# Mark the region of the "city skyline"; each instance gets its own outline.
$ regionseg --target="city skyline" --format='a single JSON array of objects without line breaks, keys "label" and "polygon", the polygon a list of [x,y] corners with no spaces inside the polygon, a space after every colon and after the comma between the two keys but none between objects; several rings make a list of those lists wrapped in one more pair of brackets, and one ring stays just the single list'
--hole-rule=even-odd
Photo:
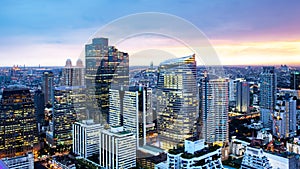
[{"label": "city skyline", "polygon": [[[1,23],[0,32],[1,66],[25,65],[32,66],[62,66],[67,58],[77,60],[84,49],[84,45],[91,36],[100,28],[114,20],[127,15],[143,12],[149,12],[153,11],[161,13],[166,13],[180,17],[190,22],[200,29],[208,38],[214,47],[220,59],[222,65],[277,65],[282,64],[299,65],[299,46],[300,24],[296,22],[300,12],[296,9],[300,2],[294,1],[287,3],[283,1],[272,2],[272,7],[269,5],[272,1],[262,1],[241,2],[232,0],[225,2],[210,2],[204,1],[190,2],[172,1],[157,2],[140,1],[133,3],[120,2],[114,3],[100,1],[87,3],[83,1],[73,2],[66,1],[58,3],[56,2],[44,2],[27,1],[23,3],[4,2],[1,7],[0,17]],[[154,43],[148,45],[160,50],[167,50],[171,51],[176,50],[180,56],[193,54],[177,44],[162,38],[156,37],[147,37],[146,40]],[[119,49],[133,55],[137,51],[130,51],[130,43],[127,50]],[[119,12],[107,14],[112,8]],[[141,37],[137,40],[144,40],[142,44],[147,42]],[[179,10],[183,7],[190,10]],[[189,38],[192,42],[193,37]]]}]

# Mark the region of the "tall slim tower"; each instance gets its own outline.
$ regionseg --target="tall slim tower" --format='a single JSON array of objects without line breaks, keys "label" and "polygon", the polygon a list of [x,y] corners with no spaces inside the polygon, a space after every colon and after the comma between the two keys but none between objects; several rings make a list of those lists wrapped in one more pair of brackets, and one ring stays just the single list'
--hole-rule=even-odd
[{"label": "tall slim tower", "polygon": [[237,90],[236,97],[236,107],[238,112],[247,113],[249,113],[250,99],[250,90],[249,83],[247,82],[237,82],[236,87],[237,87],[236,92]]},{"label": "tall slim tower", "polygon": [[53,72],[49,71],[45,71],[43,74],[42,89],[42,90],[44,94],[45,100],[45,104],[50,103],[52,103],[54,98],[54,77]]},{"label": "tall slim tower", "polygon": [[33,99],[28,89],[22,87],[18,87],[13,87],[4,89],[1,101],[0,112],[0,158],[7,157],[13,157],[23,155],[30,151],[32,151],[36,148],[38,144],[37,129],[35,111]]},{"label": "tall slim tower", "polygon": [[195,55],[191,55],[185,57],[168,60],[161,63],[158,69],[157,102],[158,128],[160,142],[160,146],[165,149],[170,149],[177,146],[177,144],[183,141],[187,138],[194,136],[196,133],[196,123],[198,116],[198,89],[196,79],[196,66]]},{"label": "tall slim tower", "polygon": [[94,38],[91,44],[87,44],[85,47],[86,61],[86,81],[87,91],[89,98],[91,104],[88,107],[90,113],[95,113],[92,116],[96,122],[107,123],[109,122],[109,89],[124,89],[128,88],[129,82],[129,57],[127,53],[121,52],[117,50],[114,46],[108,46],[108,38]]},{"label": "tall slim tower", "polygon": [[260,96],[259,98],[260,102],[259,106],[260,104],[261,121],[263,122],[263,126],[271,129],[272,124],[272,120],[271,115],[275,107],[276,95],[277,79],[275,71],[275,67],[271,66],[269,67],[263,67],[263,71],[260,75]]},{"label": "tall slim tower", "polygon": [[217,142],[220,143],[227,142],[229,137],[228,132],[229,134],[228,117],[228,104],[229,100],[228,91],[229,79],[218,79],[210,80],[206,73],[202,83],[202,118],[203,122],[202,131],[202,136],[207,143],[213,143]]}]

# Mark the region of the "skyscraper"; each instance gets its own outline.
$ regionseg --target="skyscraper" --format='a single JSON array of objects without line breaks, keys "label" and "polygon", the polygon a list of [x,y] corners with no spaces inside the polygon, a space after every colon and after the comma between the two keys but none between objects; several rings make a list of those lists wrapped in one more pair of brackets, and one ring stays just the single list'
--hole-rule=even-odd
[{"label": "skyscraper", "polygon": [[296,97],[291,96],[291,98],[287,93],[285,96],[281,96],[277,99],[274,111],[272,115],[273,119],[273,135],[274,135],[280,138],[292,137],[296,135],[296,120],[297,122],[296,115],[296,111],[297,113],[296,106]]},{"label": "skyscraper", "polygon": [[159,132],[160,146],[165,149],[170,149],[177,146],[178,143],[183,142],[187,138],[194,136],[196,133],[196,123],[198,116],[198,91],[196,79],[196,66],[195,55],[191,55],[185,57],[167,60],[159,65],[158,72],[157,99],[158,131]]},{"label": "skyscraper", "polygon": [[296,90],[300,90],[300,72],[298,71],[293,71],[291,72],[290,83],[290,88]]},{"label": "skyscraper", "polygon": [[241,82],[237,82],[236,88],[237,86],[236,93],[236,107],[238,112],[247,113],[249,113],[250,99],[250,88],[248,83],[247,82],[243,82],[239,81]]},{"label": "skyscraper", "polygon": [[28,152],[38,148],[37,126],[36,121],[35,111],[33,99],[28,89],[18,86],[14,86],[9,88],[4,89],[1,101],[0,122],[0,158],[7,157],[13,157],[17,156],[24,155]]},{"label": "skyscraper", "polygon": [[216,143],[214,142],[222,143],[228,141],[229,133],[228,128],[229,130],[228,121],[228,86],[229,84],[228,79],[216,79],[210,80],[207,74],[205,72],[205,76],[202,82],[202,97],[201,95],[202,103],[202,132],[202,136],[207,143]]},{"label": "skyscraper", "polygon": [[53,101],[54,95],[54,79],[53,79],[54,77],[53,72],[49,71],[45,71],[43,74],[42,89],[42,90],[44,94],[45,100],[45,104],[50,103],[54,102]]},{"label": "skyscraper", "polygon": [[48,143],[50,143],[50,145],[54,147],[58,145],[62,145],[69,146],[66,148],[71,148],[72,142],[72,125],[75,121],[77,116],[77,111],[75,111],[82,108],[78,107],[82,105],[80,101],[83,100],[79,97],[81,97],[83,92],[84,92],[85,88],[78,86],[61,86],[55,88],[53,107],[53,113],[52,122],[50,122],[50,130],[46,133]]},{"label": "skyscraper", "polygon": [[38,124],[38,130],[40,130],[40,127],[44,125],[45,121],[45,115],[44,111],[45,107],[44,94],[41,90],[37,90],[36,92],[35,90],[34,97],[34,103],[36,116],[36,120]]},{"label": "skyscraper", "polygon": [[79,58],[77,61],[75,66],[73,66],[71,61],[72,60],[68,59],[65,66],[62,70],[62,75],[61,86],[83,86],[85,85],[84,80],[84,67],[82,62]]},{"label": "skyscraper", "polygon": [[92,38],[92,43],[85,46],[86,62],[86,79],[87,91],[89,98],[89,103],[91,103],[88,107],[89,111],[95,113],[91,116],[93,116],[94,120],[98,121],[102,123],[108,123],[109,117],[108,115],[109,111],[109,89],[124,89],[128,88],[129,82],[129,57],[127,53],[121,52],[117,50],[114,46],[108,46],[108,38]]},{"label": "skyscraper", "polygon": [[277,79],[275,71],[275,67],[270,67],[272,66],[268,67],[263,67],[263,71],[260,75],[260,96],[259,98],[260,102],[259,106],[260,104],[261,121],[263,122],[263,126],[271,129],[272,124],[272,120],[271,115],[274,109],[275,105],[276,97]]}]

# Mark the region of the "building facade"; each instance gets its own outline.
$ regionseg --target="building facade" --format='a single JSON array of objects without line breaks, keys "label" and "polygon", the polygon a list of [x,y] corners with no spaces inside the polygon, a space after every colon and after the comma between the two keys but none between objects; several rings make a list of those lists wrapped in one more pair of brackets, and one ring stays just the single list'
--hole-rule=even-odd
[{"label": "building facade", "polygon": [[87,158],[99,153],[99,145],[100,131],[103,127],[99,124],[95,124],[92,120],[84,120],[81,122],[75,122],[73,125],[72,130],[73,142],[72,144],[74,153],[84,158]]},{"label": "building facade", "polygon": [[36,120],[35,109],[33,99],[29,89],[19,86],[13,86],[5,89],[4,88],[1,100],[0,111],[0,158],[9,157],[21,156],[26,154],[27,152],[34,151],[38,148],[37,125]]},{"label": "building facade", "polygon": [[249,83],[245,82],[237,82],[236,87],[237,87],[236,92],[237,90],[236,97],[236,107],[238,112],[244,113],[248,113],[250,112],[249,108],[250,104],[250,88]]},{"label": "building facade", "polygon": [[108,38],[93,38],[91,44],[86,44],[85,48],[86,70],[86,81],[87,91],[89,98],[89,103],[91,103],[88,107],[89,111],[94,115],[93,119],[104,124],[109,123],[109,89],[128,89],[129,81],[129,57],[127,53],[121,52],[117,50],[114,46],[108,46]]},{"label": "building facade", "polygon": [[44,97],[45,104],[51,103],[53,102],[54,94],[54,75],[52,71],[45,71],[43,74],[42,86],[42,90],[44,94],[45,99]]},{"label": "building facade", "polygon": [[65,66],[62,70],[62,73],[61,86],[84,86],[85,84],[84,72],[85,70],[82,62],[79,58],[77,61],[75,66],[73,66],[71,61],[72,60],[68,59]]},{"label": "building facade", "polygon": [[207,143],[211,143],[220,142],[218,143],[228,142],[229,133],[228,116],[228,79],[218,79],[210,80],[207,74],[202,82],[202,98],[201,96],[202,102],[202,118],[203,122],[202,127],[202,136]]},{"label": "building facade", "polygon": [[275,67],[270,67],[263,67],[263,71],[260,75],[260,93],[259,100],[260,102],[259,107],[260,105],[261,121],[263,122],[263,126],[267,128],[272,128],[272,120],[271,116],[273,111],[275,107],[276,97],[277,81],[277,77],[275,71]]},{"label": "building facade", "polygon": [[133,133],[123,130],[123,127],[113,127],[110,129],[102,129],[100,134],[99,155],[100,165],[105,168],[108,169],[118,169],[120,168],[127,169],[131,168],[136,167],[136,139]]},{"label": "building facade", "polygon": [[161,63],[158,69],[157,101],[158,130],[159,136],[160,147],[164,149],[169,149],[177,146],[178,142],[183,142],[185,139],[193,136],[197,134],[196,129],[196,121],[199,116],[198,111],[198,90],[196,78],[196,66],[195,55],[194,55],[173,59],[168,60]]}]

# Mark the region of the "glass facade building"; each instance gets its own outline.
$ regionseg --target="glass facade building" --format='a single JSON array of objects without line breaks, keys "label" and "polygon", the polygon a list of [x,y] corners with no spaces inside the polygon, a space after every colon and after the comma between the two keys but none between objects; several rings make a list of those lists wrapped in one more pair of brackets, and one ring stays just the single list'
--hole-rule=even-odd
[{"label": "glass facade building", "polygon": [[108,46],[108,38],[92,38],[92,43],[85,46],[86,72],[86,83],[89,102],[88,110],[92,113],[93,119],[104,124],[109,123],[109,89],[122,89],[127,90],[129,83],[129,57],[127,53],[121,52],[117,50],[114,46]]},{"label": "glass facade building", "polygon": [[159,134],[159,139],[160,147],[164,149],[170,149],[177,146],[178,143],[182,143],[187,138],[194,136],[196,133],[196,122],[198,117],[198,90],[196,78],[196,66],[195,55],[186,56],[186,57],[171,59],[161,63],[158,69],[157,99],[158,132]]}]

